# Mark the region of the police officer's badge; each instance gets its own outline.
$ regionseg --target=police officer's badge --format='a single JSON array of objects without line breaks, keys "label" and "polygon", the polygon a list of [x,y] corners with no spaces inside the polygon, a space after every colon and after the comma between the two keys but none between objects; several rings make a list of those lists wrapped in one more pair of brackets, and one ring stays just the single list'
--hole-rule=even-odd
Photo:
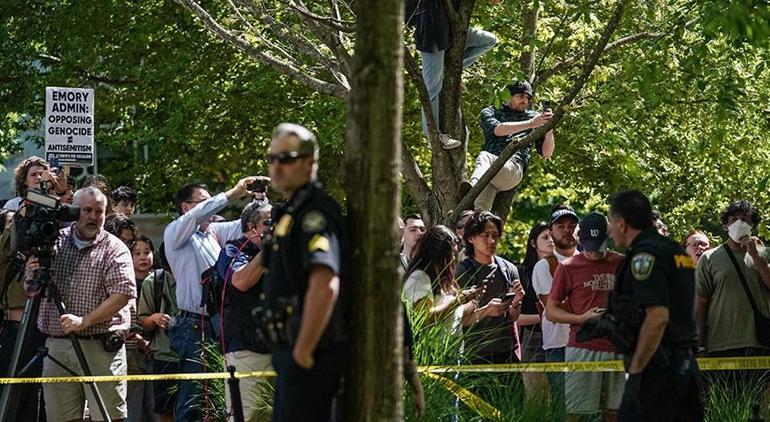
[{"label": "police officer's badge", "polygon": [[321,212],[313,210],[306,213],[302,221],[302,228],[304,232],[309,233],[313,233],[318,232],[322,230],[326,227],[326,220],[324,216]]},{"label": "police officer's badge", "polygon": [[631,271],[635,279],[639,281],[644,281],[648,279],[652,271],[655,260],[654,255],[647,253],[640,253],[633,256],[631,263]]}]

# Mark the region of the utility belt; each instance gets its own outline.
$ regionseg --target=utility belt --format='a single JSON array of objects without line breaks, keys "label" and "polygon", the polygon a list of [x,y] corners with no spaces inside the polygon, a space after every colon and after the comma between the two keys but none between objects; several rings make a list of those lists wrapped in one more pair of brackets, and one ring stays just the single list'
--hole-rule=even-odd
[{"label": "utility belt", "polygon": [[[298,295],[288,297],[277,297],[273,306],[257,306],[252,312],[252,317],[256,324],[255,338],[259,344],[263,342],[273,348],[291,348],[296,342],[300,329],[302,316],[301,299]],[[334,312],[316,347],[316,351],[329,348],[345,339],[344,329],[338,315]]]},{"label": "utility belt", "polygon": [[[90,335],[83,335],[75,334],[76,338],[83,340],[96,340],[100,341],[102,346],[106,352],[111,353],[119,351],[125,343],[124,334],[121,332],[113,331],[105,333]],[[50,338],[61,339],[69,338],[69,336],[57,336],[51,335]]]},{"label": "utility belt", "polygon": [[[669,367],[673,363],[687,359],[695,359],[697,352],[697,347],[673,346],[661,344],[651,358],[646,368],[653,369],[664,369]],[[628,354],[624,356],[624,365],[627,370],[630,365],[632,355]]]}]

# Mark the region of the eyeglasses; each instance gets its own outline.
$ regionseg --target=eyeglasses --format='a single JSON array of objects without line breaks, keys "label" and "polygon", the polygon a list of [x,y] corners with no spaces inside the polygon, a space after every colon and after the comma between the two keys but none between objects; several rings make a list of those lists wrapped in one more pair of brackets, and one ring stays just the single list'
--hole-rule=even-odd
[{"label": "eyeglasses", "polygon": [[182,202],[198,204],[205,201],[207,199],[202,199],[197,201],[191,200],[187,200]]},{"label": "eyeglasses", "polygon": [[301,154],[296,151],[285,151],[278,154],[267,154],[267,160],[269,164],[274,164],[276,161],[281,164],[292,164],[297,160],[301,158],[305,158],[310,156],[310,154]]},{"label": "eyeglasses", "polygon": [[700,241],[694,241],[689,243],[688,244],[687,242],[686,247],[696,247],[694,248],[701,247],[707,248],[709,247],[709,243],[708,242]]}]

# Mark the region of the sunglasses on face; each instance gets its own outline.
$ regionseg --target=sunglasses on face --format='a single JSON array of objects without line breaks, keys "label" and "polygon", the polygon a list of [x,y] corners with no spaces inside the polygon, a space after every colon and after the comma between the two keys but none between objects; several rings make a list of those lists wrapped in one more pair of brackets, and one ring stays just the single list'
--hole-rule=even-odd
[{"label": "sunglasses on face", "polygon": [[267,160],[269,164],[273,164],[277,162],[281,164],[291,164],[301,158],[305,158],[310,156],[310,154],[301,154],[296,151],[285,151],[278,154],[267,154]]}]

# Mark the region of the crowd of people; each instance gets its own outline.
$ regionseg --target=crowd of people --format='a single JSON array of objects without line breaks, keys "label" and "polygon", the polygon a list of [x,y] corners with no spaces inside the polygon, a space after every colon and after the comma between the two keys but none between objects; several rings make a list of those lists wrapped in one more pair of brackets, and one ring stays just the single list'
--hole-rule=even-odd
[{"label": "crowd of people", "polygon": [[[256,377],[240,379],[240,395],[245,420],[321,420],[328,414],[342,374],[345,331],[338,299],[342,272],[343,224],[340,208],[316,183],[318,148],[314,135],[299,125],[283,124],[275,130],[268,157],[270,176],[243,177],[233,188],[212,197],[204,184],[191,183],[180,187],[173,200],[179,216],[164,228],[163,242],[157,247],[151,238],[139,232],[133,219],[139,195],[127,185],[112,189],[103,176],[85,176],[76,189],[75,179],[36,156],[23,160],[14,171],[18,196],[4,203],[0,261],[3,320],[0,329],[0,364],[4,375],[15,376],[44,347],[47,356],[22,375],[35,377],[66,376],[85,373],[84,363],[94,375],[129,375],[209,372],[213,366],[232,366],[238,371],[278,371],[275,383]],[[11,420],[46,421],[107,420],[151,421],[160,420],[199,421],[218,413],[222,418],[233,410],[230,389],[214,389],[208,381],[98,382],[99,400],[94,390],[77,383],[26,385],[10,390],[18,405],[10,406]],[[51,233],[51,253],[44,257],[40,247],[24,251],[17,240],[25,231],[42,233],[26,224],[40,216],[39,207],[59,207],[54,202],[79,208],[73,222],[54,221],[62,230]],[[249,199],[238,220],[228,221],[217,214],[229,205],[238,205],[241,199]],[[288,200],[274,209],[267,197],[269,185]],[[39,317],[23,313],[28,303],[39,303]],[[43,194],[55,201],[44,204],[32,201]],[[84,362],[73,346],[72,335],[83,350]],[[12,354],[15,345],[23,345],[15,362]],[[220,400],[227,401],[226,410],[215,406]],[[19,331],[31,333],[21,341]],[[303,406],[296,407],[297,398],[303,397]]]},{"label": "crowd of people", "polygon": [[[587,320],[601,317],[607,310],[610,295],[623,268],[624,255],[609,248],[612,240],[631,254],[634,244],[618,244],[621,235],[612,235],[612,225],[603,213],[592,212],[580,217],[571,207],[560,204],[553,207],[547,221],[536,223],[529,232],[524,260],[518,266],[499,256],[497,250],[503,232],[501,219],[487,211],[467,211],[458,216],[454,230],[442,225],[427,226],[418,214],[404,216],[402,261],[406,273],[402,292],[405,302],[417,313],[427,313],[429,318],[419,320],[444,325],[446,336],[461,336],[465,344],[462,360],[467,363],[597,362],[624,359],[620,351],[607,337],[578,342],[577,333]],[[713,357],[770,356],[770,348],[763,346],[761,333],[756,332],[751,301],[766,315],[770,314],[770,255],[756,236],[760,213],[751,203],[743,200],[730,203],[719,216],[728,241],[712,249],[712,236],[699,229],[692,230],[678,242],[687,255],[680,255],[672,265],[695,270],[693,297],[697,294],[697,344],[693,320],[692,352]],[[599,415],[605,420],[616,420],[624,395],[625,374],[617,372],[550,372],[546,374],[534,372],[522,375],[527,399],[541,404],[550,400],[556,413],[567,420],[580,420]],[[655,256],[639,253],[634,258],[632,269],[639,280],[650,277]],[[659,213],[651,212],[648,221],[649,229],[661,236],[670,235]],[[697,409],[689,409],[690,420],[698,420]],[[727,257],[731,254],[737,257],[734,263]],[[760,371],[753,376],[766,376]]]}]

